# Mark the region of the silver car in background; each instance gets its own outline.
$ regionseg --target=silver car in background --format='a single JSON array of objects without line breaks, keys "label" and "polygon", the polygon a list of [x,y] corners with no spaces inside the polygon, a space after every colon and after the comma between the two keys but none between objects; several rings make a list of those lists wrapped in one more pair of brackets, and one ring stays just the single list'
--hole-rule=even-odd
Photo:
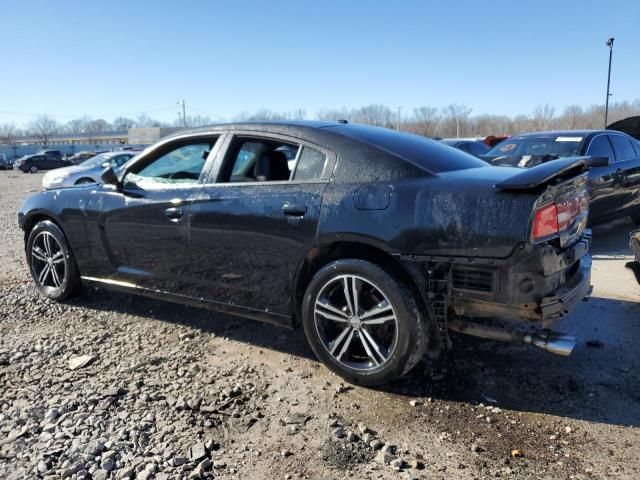
[{"label": "silver car in background", "polygon": [[84,161],[78,165],[55,169],[49,172],[43,177],[42,184],[43,189],[52,189],[70,187],[85,184],[98,183],[103,170],[107,167],[111,167],[116,170],[139,152],[135,151],[118,151],[103,153],[95,156]]}]

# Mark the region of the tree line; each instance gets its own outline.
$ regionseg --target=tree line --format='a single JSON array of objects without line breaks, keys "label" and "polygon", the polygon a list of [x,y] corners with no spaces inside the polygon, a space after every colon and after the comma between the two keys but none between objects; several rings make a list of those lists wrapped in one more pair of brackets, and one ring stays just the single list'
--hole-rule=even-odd
[{"label": "tree line", "polygon": [[[321,109],[314,115],[308,115],[305,109],[299,109],[289,112],[280,112],[264,109],[252,113],[244,112],[234,117],[232,121],[259,121],[316,119],[321,120],[343,120],[397,129],[430,137],[483,137],[489,135],[510,135],[522,132],[564,129],[604,129],[604,105],[594,105],[587,107],[571,104],[558,113],[555,108],[547,104],[537,106],[531,113],[512,116],[489,114],[472,115],[473,109],[465,105],[452,104],[442,108],[424,106],[405,112],[378,103],[357,108]],[[135,118],[117,117],[110,122],[104,119],[85,116],[63,123],[44,113],[21,127],[13,123],[0,124],[0,144],[13,145],[19,137],[26,135],[35,137],[45,146],[54,135],[65,133],[82,133],[89,134],[139,127],[180,127],[184,124],[188,127],[198,127],[216,123],[210,117],[201,115],[186,116],[171,123],[158,120],[143,114]],[[640,115],[640,99],[612,103],[609,107],[609,123],[631,116]]]}]

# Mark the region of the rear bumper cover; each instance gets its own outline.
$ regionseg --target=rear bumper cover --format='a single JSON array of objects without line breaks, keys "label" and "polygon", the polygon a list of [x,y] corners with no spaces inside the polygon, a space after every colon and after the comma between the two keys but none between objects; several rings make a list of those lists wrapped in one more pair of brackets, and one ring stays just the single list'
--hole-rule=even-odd
[{"label": "rear bumper cover", "polygon": [[545,322],[554,321],[563,317],[590,293],[591,287],[591,266],[592,262],[591,255],[585,251],[577,261],[578,265],[573,273],[562,285],[551,293],[537,299],[532,297],[529,301],[511,304],[501,303],[473,298],[459,299],[455,302],[454,308],[464,315],[474,317],[495,317],[508,319]]}]

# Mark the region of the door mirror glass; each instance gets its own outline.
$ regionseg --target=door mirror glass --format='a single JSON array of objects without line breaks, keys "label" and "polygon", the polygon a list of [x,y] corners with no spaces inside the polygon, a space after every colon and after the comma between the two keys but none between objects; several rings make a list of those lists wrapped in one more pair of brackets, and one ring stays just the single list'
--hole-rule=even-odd
[{"label": "door mirror glass", "polygon": [[119,181],[117,176],[113,169],[109,166],[103,171],[102,175],[101,173],[101,178],[104,184],[119,186]]}]

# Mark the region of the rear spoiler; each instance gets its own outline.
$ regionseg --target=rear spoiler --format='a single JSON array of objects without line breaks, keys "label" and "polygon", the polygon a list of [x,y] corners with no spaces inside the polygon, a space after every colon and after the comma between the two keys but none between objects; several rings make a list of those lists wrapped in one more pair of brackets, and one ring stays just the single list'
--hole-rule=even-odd
[{"label": "rear spoiler", "polygon": [[558,177],[577,175],[587,171],[587,159],[590,157],[569,157],[550,161],[531,168],[526,169],[519,173],[497,184],[496,188],[503,190],[531,190],[546,185]]}]

